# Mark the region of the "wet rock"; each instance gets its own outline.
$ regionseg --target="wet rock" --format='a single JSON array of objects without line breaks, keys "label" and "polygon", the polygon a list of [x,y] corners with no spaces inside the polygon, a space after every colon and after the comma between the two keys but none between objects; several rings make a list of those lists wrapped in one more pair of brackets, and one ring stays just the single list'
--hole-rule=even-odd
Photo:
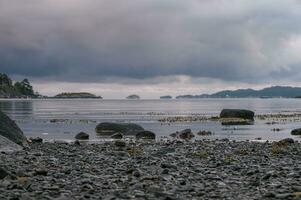
[{"label": "wet rock", "polygon": [[5,170],[2,168],[0,168],[0,179],[2,179],[9,175],[9,173]]},{"label": "wet rock", "polygon": [[188,140],[193,139],[191,138],[195,137],[191,130],[192,129],[186,129],[184,130],[183,130],[179,132],[179,136],[181,139]]},{"label": "wet rock", "polygon": [[254,117],[255,113],[253,111],[240,109],[223,109],[220,114],[220,118],[239,118],[243,119],[254,120]]},{"label": "wet rock", "polygon": [[37,168],[39,169],[35,169],[34,175],[36,175],[47,176],[48,172],[48,170],[44,168]]},{"label": "wet rock", "polygon": [[82,132],[78,133],[75,137],[75,139],[80,140],[88,140],[89,138],[89,134],[88,134],[84,132]]},{"label": "wet rock", "polygon": [[286,138],[281,140],[277,143],[280,145],[284,145],[293,144],[294,142],[295,141],[291,138]]},{"label": "wet rock", "polygon": [[118,140],[114,142],[114,145],[117,147],[125,147],[126,146],[126,142],[121,140]]},{"label": "wet rock", "polygon": [[17,144],[23,146],[27,146],[27,140],[20,128],[17,125],[14,121],[10,119],[7,115],[0,111],[0,135],[7,138]]},{"label": "wet rock", "polygon": [[43,143],[43,139],[39,137],[35,137],[37,138],[31,138],[29,139],[31,143],[36,144]]},{"label": "wet rock", "polygon": [[152,140],[156,139],[156,134],[150,131],[142,131],[136,134],[136,139],[152,139]]},{"label": "wet rock", "polygon": [[101,123],[97,125],[96,129],[95,129],[97,134],[101,136],[110,136],[116,133],[120,133],[124,134],[133,135],[137,134],[139,132],[144,130],[142,127],[136,124],[129,123],[125,124],[114,123],[104,122],[106,123]]},{"label": "wet rock", "polygon": [[297,129],[295,129],[291,131],[291,134],[294,135],[301,135],[301,128]]},{"label": "wet rock", "polygon": [[123,134],[121,133],[116,133],[112,135],[111,138],[114,139],[122,139],[123,138]]}]

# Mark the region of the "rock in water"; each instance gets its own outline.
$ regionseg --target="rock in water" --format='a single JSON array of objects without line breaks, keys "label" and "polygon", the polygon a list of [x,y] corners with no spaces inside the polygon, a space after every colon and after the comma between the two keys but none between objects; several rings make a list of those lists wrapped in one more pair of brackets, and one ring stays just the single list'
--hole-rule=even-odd
[{"label": "rock in water", "polygon": [[294,135],[301,135],[301,128],[299,129],[295,129],[291,131],[291,134]]},{"label": "rock in water", "polygon": [[156,134],[150,131],[142,131],[136,134],[136,139],[150,139],[155,140],[156,138]]},{"label": "rock in water", "polygon": [[114,139],[122,139],[123,137],[122,133],[116,133],[112,135],[111,138]]},{"label": "rock in water", "polygon": [[78,133],[75,137],[75,139],[80,140],[88,140],[89,138],[89,134],[88,134],[84,132],[82,132]]},{"label": "rock in water", "polygon": [[184,129],[186,130],[182,130],[179,134],[179,137],[182,139],[189,140],[193,138],[194,137],[195,137],[191,130],[192,129]]},{"label": "rock in water", "polygon": [[116,133],[120,133],[130,135],[135,135],[139,132],[144,131],[144,129],[140,126],[136,124],[129,123],[125,124],[114,123],[104,122],[106,123],[101,123],[95,128],[97,134],[98,132],[98,135],[105,136],[110,136]]},{"label": "rock in water", "polygon": [[220,118],[239,118],[243,119],[254,120],[254,116],[255,114],[254,112],[249,110],[233,109],[223,109],[220,114]]},{"label": "rock in water", "polygon": [[0,135],[7,138],[17,144],[22,146],[26,146],[27,144],[27,140],[20,128],[17,125],[17,124],[6,115],[2,112],[0,110]]}]

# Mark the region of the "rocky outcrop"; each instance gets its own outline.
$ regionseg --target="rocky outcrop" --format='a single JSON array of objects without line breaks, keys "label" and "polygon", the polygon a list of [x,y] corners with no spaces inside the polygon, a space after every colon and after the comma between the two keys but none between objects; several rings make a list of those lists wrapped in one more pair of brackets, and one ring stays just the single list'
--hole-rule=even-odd
[{"label": "rocky outcrop", "polygon": [[104,122],[106,123],[101,123],[98,125],[97,126],[95,130],[98,135],[103,136],[111,136],[116,133],[121,133],[125,135],[135,135],[139,132],[144,131],[144,129],[139,125],[131,123],[120,124],[118,123],[114,123]]},{"label": "rocky outcrop", "polygon": [[220,118],[237,118],[250,120],[254,120],[254,116],[255,114],[254,112],[249,110],[235,109],[223,109],[220,114]]},{"label": "rocky outcrop", "polygon": [[0,152],[12,152],[19,151],[23,150],[23,147],[13,142],[5,137],[4,137],[0,135]]},{"label": "rocky outcrop", "polygon": [[82,132],[78,133],[75,137],[75,139],[80,140],[88,140],[89,138],[89,134],[88,134],[84,132]]},{"label": "rocky outcrop", "polygon": [[6,138],[19,145],[23,146],[27,145],[27,140],[20,128],[17,125],[14,121],[10,119],[7,115],[0,111],[0,135]]},{"label": "rocky outcrop", "polygon": [[156,134],[150,131],[142,131],[136,134],[136,139],[150,139],[155,140],[156,138]]}]

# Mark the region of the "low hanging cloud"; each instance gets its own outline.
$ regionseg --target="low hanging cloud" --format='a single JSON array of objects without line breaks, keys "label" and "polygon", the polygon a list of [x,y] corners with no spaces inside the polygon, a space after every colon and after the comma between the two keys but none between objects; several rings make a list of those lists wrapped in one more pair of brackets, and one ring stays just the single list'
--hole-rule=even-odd
[{"label": "low hanging cloud", "polygon": [[103,0],[30,0],[23,1],[11,0],[0,0],[0,65],[1,71],[18,76],[28,76],[38,79],[61,80],[73,82],[93,82],[112,81],[117,83],[119,79],[134,79],[141,80],[182,75],[199,78],[211,78],[226,81],[238,81],[245,82],[264,81],[271,78],[296,79],[301,78],[300,68],[301,60],[300,54],[301,50],[301,2],[297,0],[196,0],[177,1],[173,0],[125,0],[121,1]]}]

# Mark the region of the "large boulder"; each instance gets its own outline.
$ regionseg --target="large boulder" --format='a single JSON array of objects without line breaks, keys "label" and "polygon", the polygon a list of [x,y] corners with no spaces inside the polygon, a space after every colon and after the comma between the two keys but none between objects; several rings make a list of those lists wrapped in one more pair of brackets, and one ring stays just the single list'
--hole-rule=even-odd
[{"label": "large boulder", "polygon": [[88,134],[84,132],[82,132],[78,133],[75,137],[75,139],[80,140],[88,140],[89,138],[89,134]]},{"label": "large boulder", "polygon": [[136,139],[150,139],[155,140],[156,138],[156,134],[150,131],[142,131],[136,134]]},{"label": "large boulder", "polygon": [[98,124],[95,130],[98,135],[105,136],[111,136],[116,133],[121,133],[125,135],[135,135],[139,132],[144,131],[144,129],[140,126],[136,124],[130,123],[126,123],[122,124],[118,123],[114,123],[104,122],[106,123],[102,123]]},{"label": "large boulder", "polygon": [[235,109],[223,109],[220,114],[220,118],[238,118],[250,120],[254,120],[254,116],[255,114],[254,112],[249,110]]},{"label": "large boulder", "polygon": [[1,134],[4,138],[5,137],[15,143],[22,146],[26,146],[27,144],[27,140],[20,128],[17,125],[14,121],[10,119],[7,115],[0,111],[0,136]]},{"label": "large boulder", "polygon": [[12,152],[19,151],[23,150],[23,147],[15,143],[7,138],[0,135],[0,152],[5,152],[9,153]]},{"label": "large boulder", "polygon": [[301,135],[301,128],[297,129],[295,129],[291,131],[291,134],[294,135]]}]

